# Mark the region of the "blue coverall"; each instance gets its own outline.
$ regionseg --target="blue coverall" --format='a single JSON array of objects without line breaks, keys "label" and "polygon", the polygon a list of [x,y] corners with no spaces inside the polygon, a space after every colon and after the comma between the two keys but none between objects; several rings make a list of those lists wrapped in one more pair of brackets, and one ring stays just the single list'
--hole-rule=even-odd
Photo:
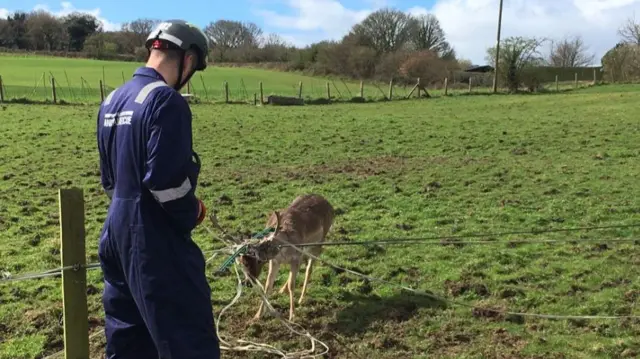
[{"label": "blue coverall", "polygon": [[200,169],[199,161],[192,148],[192,114],[186,101],[179,92],[168,86],[160,74],[152,68],[142,67],[136,70],[132,79],[109,94],[101,106],[98,114],[97,133],[102,185],[111,201],[100,238],[99,257],[104,276],[103,304],[105,313],[106,351],[108,359],[216,359],[220,357],[219,341],[215,331],[210,289],[205,274],[205,260],[202,252],[189,235],[197,223],[199,205],[194,193]]}]

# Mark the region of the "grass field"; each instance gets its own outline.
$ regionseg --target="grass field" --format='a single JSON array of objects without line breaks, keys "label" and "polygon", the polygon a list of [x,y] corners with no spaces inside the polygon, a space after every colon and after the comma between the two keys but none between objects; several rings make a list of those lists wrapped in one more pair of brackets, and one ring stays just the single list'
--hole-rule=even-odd
[{"label": "grass field", "polygon": [[[288,108],[194,105],[194,145],[204,163],[198,193],[210,207],[218,210],[221,223],[235,233],[260,231],[269,210],[283,207],[301,192],[323,193],[340,213],[328,241],[459,235],[504,231],[632,224],[640,222],[639,123],[636,112],[640,86],[602,86],[569,93],[534,96],[475,96],[419,101]],[[331,346],[331,358],[603,358],[635,357],[640,354],[640,320],[551,320],[490,315],[408,294],[386,284],[370,283],[320,264],[314,271],[306,301],[297,310],[297,322]],[[322,257],[333,263],[397,283],[431,291],[457,301],[520,312],[575,315],[640,315],[636,302],[640,296],[640,247],[634,244],[507,244],[512,239],[607,239],[640,237],[638,228],[485,238],[496,241],[496,245],[327,247]],[[57,188],[75,186],[85,189],[88,261],[97,262],[97,239],[109,202],[99,186],[97,153],[95,143],[95,106],[7,105],[0,109],[0,269],[16,274],[59,267]],[[41,358],[62,348],[60,280],[56,278],[0,284],[0,359]],[[285,349],[304,349],[309,341],[292,335],[271,316],[251,324],[259,299],[249,294],[227,313],[221,334],[273,344]],[[235,294],[234,276],[213,277],[222,257],[209,267],[216,314]],[[92,333],[102,328],[100,271],[89,271],[90,326]],[[206,228],[198,228],[193,236],[205,252],[217,247]],[[284,315],[289,305],[286,295],[273,295],[274,304]],[[93,358],[99,358],[104,339],[101,335],[91,341]],[[265,356],[224,353],[226,358],[260,358]],[[280,287],[287,274],[284,267],[275,286]]]},{"label": "grass field", "polygon": [[[103,78],[107,93],[120,85],[131,76],[140,63],[35,56],[0,53],[0,74],[3,80],[6,99],[27,99],[39,101],[52,100],[51,77],[55,78],[58,100],[69,102],[100,103],[99,83]],[[330,82],[330,94],[333,100],[346,101],[360,94],[360,82],[306,76],[295,73],[272,71],[257,68],[237,67],[219,67],[214,64],[204,72],[194,76],[191,81],[190,92],[206,102],[221,102],[225,101],[224,82],[228,82],[230,102],[253,102],[255,93],[259,96],[259,83],[263,82],[264,98],[272,94],[284,96],[298,96],[299,82],[303,82],[302,95],[305,99],[327,98],[326,83]],[[379,100],[388,95],[388,84],[366,81],[364,87],[364,97],[369,100]],[[396,85],[393,90],[392,98],[404,98],[410,94],[412,86]],[[468,85],[449,83],[449,94],[468,93]],[[476,93],[487,93],[491,89],[474,86],[472,91]],[[570,89],[575,85],[571,82],[558,84],[560,89]],[[437,96],[443,93],[443,89],[429,89],[430,93]],[[545,84],[549,90],[555,90],[555,84]]]},{"label": "grass field", "polygon": [[[56,78],[58,97],[68,102],[86,101],[100,102],[99,82],[103,77],[103,68],[106,87],[108,91],[122,84],[124,79],[130,78],[136,68],[144,64],[140,63],[47,57],[6,55],[0,55],[0,74],[4,80],[7,98],[51,99],[51,75]],[[299,82],[303,81],[303,98],[316,98],[327,97],[326,85],[327,79],[305,76],[293,73],[287,73],[248,68],[214,67],[194,76],[191,81],[191,92],[204,99],[224,101],[224,81],[228,82],[231,101],[253,101],[254,92],[259,94],[259,82],[263,82],[265,96],[272,94],[287,96],[298,96]],[[332,97],[350,98],[359,94],[359,83],[331,80],[330,92]],[[365,98],[381,98],[388,90],[383,84],[382,93],[378,87],[365,86]],[[410,89],[400,87],[396,96],[405,96]]]}]

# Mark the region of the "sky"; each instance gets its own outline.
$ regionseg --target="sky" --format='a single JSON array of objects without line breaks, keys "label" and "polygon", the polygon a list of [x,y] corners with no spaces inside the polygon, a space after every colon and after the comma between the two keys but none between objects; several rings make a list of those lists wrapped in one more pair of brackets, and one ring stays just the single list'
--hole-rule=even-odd
[{"label": "sky", "polygon": [[[76,0],[69,2],[38,0],[0,0],[0,17],[6,17],[11,11],[42,9],[57,15],[64,15],[74,11],[91,13],[99,19],[106,30],[117,30],[122,23],[142,17],[161,19],[181,18],[204,27],[210,22],[223,18],[233,20],[253,22],[261,26],[265,33],[276,33],[292,44],[302,46],[324,39],[340,39],[355,24],[377,9],[389,6],[414,14],[432,13],[439,19],[449,42],[453,45],[459,58],[471,60],[475,64],[486,64],[486,49],[495,45],[499,0],[231,0],[189,0],[184,2],[163,0],[148,1],[136,0]],[[617,31],[622,24],[637,13],[640,22],[640,0],[504,0],[502,39],[511,36],[533,36],[557,39],[567,36],[581,35],[598,64],[604,53],[619,41]]]}]

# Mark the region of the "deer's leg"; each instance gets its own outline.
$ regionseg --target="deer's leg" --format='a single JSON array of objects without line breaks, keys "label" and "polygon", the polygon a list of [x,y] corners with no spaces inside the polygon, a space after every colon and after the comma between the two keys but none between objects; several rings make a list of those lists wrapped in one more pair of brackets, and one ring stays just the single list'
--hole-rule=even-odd
[{"label": "deer's leg", "polygon": [[298,274],[300,264],[298,260],[293,260],[290,264],[290,272],[288,282],[288,288],[290,300],[289,321],[292,321],[294,316],[294,293],[296,278],[297,272]]},{"label": "deer's leg", "polygon": [[[280,264],[273,261],[269,261],[269,268],[268,273],[265,284],[265,297],[269,298],[268,297],[270,293],[276,278],[279,268]],[[258,319],[262,316],[264,309],[265,304],[263,299],[260,304],[258,311],[254,317],[254,319]]]},{"label": "deer's leg", "polygon": [[308,282],[312,271],[313,258],[309,258],[307,262],[307,266],[306,268],[304,280],[301,294],[299,299],[298,304],[302,304],[303,298],[307,289]]}]

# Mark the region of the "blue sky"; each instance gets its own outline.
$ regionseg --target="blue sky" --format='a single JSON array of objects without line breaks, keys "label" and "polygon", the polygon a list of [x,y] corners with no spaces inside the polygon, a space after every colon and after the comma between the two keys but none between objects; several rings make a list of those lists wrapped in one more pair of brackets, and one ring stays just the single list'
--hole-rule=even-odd
[{"label": "blue sky", "polygon": [[[294,45],[304,45],[324,39],[338,39],[347,32],[349,28],[375,10],[385,6],[391,6],[414,14],[433,13],[439,19],[448,39],[460,57],[469,59],[478,64],[485,62],[486,49],[495,44],[496,20],[499,0],[230,0],[191,0],[179,1],[157,0],[152,2],[137,0],[124,1],[120,0],[74,0],[65,2],[45,0],[0,0],[0,17],[5,17],[10,11],[44,9],[56,15],[63,15],[75,10],[91,13],[99,18],[107,29],[117,29],[121,23],[143,17],[163,19],[172,18],[182,18],[203,26],[220,18],[255,22],[267,33],[277,33]],[[580,35],[596,58],[598,64],[602,55],[618,41],[617,30],[628,17],[640,11],[640,0],[505,0],[503,20],[503,37],[518,35],[545,37],[551,39]]]}]

